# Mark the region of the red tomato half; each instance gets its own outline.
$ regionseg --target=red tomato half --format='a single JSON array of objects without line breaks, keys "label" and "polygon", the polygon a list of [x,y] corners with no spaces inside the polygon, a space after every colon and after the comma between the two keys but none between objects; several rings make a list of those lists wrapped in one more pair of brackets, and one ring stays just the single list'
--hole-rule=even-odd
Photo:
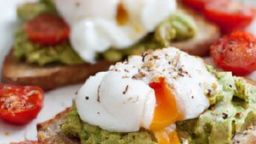
[{"label": "red tomato half", "polygon": [[215,23],[220,26],[221,30],[225,33],[229,33],[235,30],[239,30],[244,29],[247,25],[251,23],[254,17],[255,17],[256,11],[255,9],[249,6],[242,5],[242,4],[230,1],[218,1],[207,4],[205,7],[204,14],[210,21],[211,21]]},{"label": "red tomato half", "polygon": [[44,94],[41,88],[37,87],[29,86],[21,87],[23,86],[3,85],[4,84],[0,85],[0,117],[4,120],[13,124],[21,125],[29,123],[31,121],[36,118],[41,109],[42,109],[43,105]]},{"label": "red tomato half", "polygon": [[31,20],[26,23],[25,30],[29,39],[33,42],[42,45],[54,45],[59,44],[67,40],[68,40],[70,32],[69,26],[68,26],[62,18],[56,15],[46,14],[42,15],[40,15]]},{"label": "red tomato half", "polygon": [[9,143],[12,144],[42,144],[44,143],[33,141],[25,141],[16,143],[15,142]]},{"label": "red tomato half", "polygon": [[215,63],[220,67],[227,71],[231,71],[236,75],[245,75],[250,73],[256,70],[256,39],[252,34],[243,32],[234,32],[229,36],[225,36],[218,41],[218,42],[210,47],[211,53],[211,55]]}]

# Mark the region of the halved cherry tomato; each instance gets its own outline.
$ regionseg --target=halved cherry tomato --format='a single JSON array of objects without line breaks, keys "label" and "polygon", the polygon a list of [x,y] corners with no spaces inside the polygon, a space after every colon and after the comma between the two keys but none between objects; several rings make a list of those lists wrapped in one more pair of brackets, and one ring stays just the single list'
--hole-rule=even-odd
[{"label": "halved cherry tomato", "polygon": [[26,23],[25,30],[29,39],[30,40],[35,43],[42,45],[54,45],[59,44],[63,42],[68,40],[70,32],[70,28],[69,27],[62,18],[56,15],[48,14],[42,14],[44,15],[40,15],[31,20]]},{"label": "halved cherry tomato", "polygon": [[18,86],[0,84],[0,117],[4,120],[13,124],[21,125],[26,124],[35,119],[42,108],[43,106],[44,93],[41,88],[32,86]]},{"label": "halved cherry tomato", "polygon": [[24,142],[20,142],[14,143],[16,142],[9,143],[12,144],[44,144],[42,142],[32,141],[22,141]]},{"label": "halved cherry tomato", "polygon": [[229,35],[231,36],[225,36],[222,38],[215,44],[210,47],[211,53],[211,55],[215,63],[220,67],[227,71],[231,71],[236,75],[245,75],[250,73],[256,70],[256,39],[252,34],[244,32],[234,32]]},{"label": "halved cherry tomato", "polygon": [[253,19],[256,15],[256,10],[252,7],[248,6],[232,1],[217,1],[206,4],[205,7],[204,14],[206,18],[220,26],[221,29],[223,33],[229,33],[235,30],[241,30],[243,29],[252,22]]}]

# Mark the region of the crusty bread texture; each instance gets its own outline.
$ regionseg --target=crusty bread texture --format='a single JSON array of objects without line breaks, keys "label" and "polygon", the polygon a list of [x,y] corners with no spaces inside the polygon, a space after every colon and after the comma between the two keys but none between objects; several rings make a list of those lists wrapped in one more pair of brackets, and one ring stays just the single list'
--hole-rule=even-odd
[{"label": "crusty bread texture", "polygon": [[29,64],[20,61],[15,58],[12,53],[9,53],[5,58],[3,65],[1,79],[3,84],[4,83],[20,85],[33,85],[41,87],[45,91],[54,89],[63,86],[71,84],[75,84],[79,83],[84,82],[86,78],[100,71],[107,70],[111,63],[106,61],[101,61],[97,63],[92,65],[87,63],[78,65],[69,65],[71,66],[63,65],[57,65],[40,67],[40,66]]},{"label": "crusty bread texture", "polygon": [[38,135],[38,141],[47,144],[56,144],[54,143],[63,144],[79,144],[79,140],[73,139],[66,136],[62,133],[60,127],[63,122],[64,122],[64,118],[65,114],[69,113],[72,109],[71,108],[67,108],[66,110],[58,114],[52,119],[43,123],[41,123],[37,125]]}]

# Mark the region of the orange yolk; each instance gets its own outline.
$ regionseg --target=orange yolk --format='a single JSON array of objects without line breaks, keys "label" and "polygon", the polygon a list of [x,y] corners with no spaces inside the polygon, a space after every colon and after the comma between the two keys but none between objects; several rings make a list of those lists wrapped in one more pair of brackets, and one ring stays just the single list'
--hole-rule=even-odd
[{"label": "orange yolk", "polygon": [[166,78],[160,78],[159,77],[158,82],[154,82],[150,83],[150,87],[154,89],[156,97],[156,107],[154,111],[154,115],[153,120],[150,126],[150,130],[160,130],[171,125],[172,124],[178,121],[184,119],[181,117],[183,117],[177,106],[174,94],[172,93],[170,88],[169,88],[168,84],[165,79]]},{"label": "orange yolk", "polygon": [[169,132],[165,130],[158,130],[160,131],[155,131],[154,133],[156,140],[157,138],[158,144],[181,144],[180,140],[179,139],[178,135],[176,131]]},{"label": "orange yolk", "polygon": [[173,132],[169,133],[165,131],[165,128],[178,121],[179,120],[183,120],[183,115],[178,108],[176,102],[175,97],[168,85],[165,78],[159,77],[161,78],[158,78],[157,82],[153,82],[149,84],[151,88],[153,88],[155,92],[156,98],[156,107],[154,111],[154,117],[149,129],[154,132],[155,136],[160,144],[180,144],[179,139],[176,132]]}]

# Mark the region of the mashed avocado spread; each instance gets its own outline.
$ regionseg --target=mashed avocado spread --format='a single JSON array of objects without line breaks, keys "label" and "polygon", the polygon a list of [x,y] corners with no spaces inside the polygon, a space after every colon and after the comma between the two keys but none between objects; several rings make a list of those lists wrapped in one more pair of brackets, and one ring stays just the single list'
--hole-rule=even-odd
[{"label": "mashed avocado spread", "polygon": [[[240,77],[234,77],[230,72],[217,72],[212,69],[212,67],[207,67],[209,71],[215,75],[221,86],[220,90],[216,91],[205,91],[205,92],[209,99],[211,105],[209,109],[202,113],[198,118],[177,123],[177,131],[183,144],[233,144],[232,140],[233,134],[241,133],[253,123],[256,117],[256,87],[250,84],[244,79]],[[75,107],[74,107],[72,112],[66,115],[64,124],[61,127],[63,133],[70,137],[75,137],[80,139],[82,144],[157,144],[153,135],[149,131],[143,130],[132,133],[114,133],[103,130],[98,127],[90,125],[87,123],[81,121]]]},{"label": "mashed avocado spread", "polygon": [[220,92],[211,94],[213,92],[205,92],[209,94],[209,98],[214,99],[214,100],[210,108],[200,115],[197,119],[189,120],[177,123],[177,127],[180,134],[185,136],[189,144],[233,144],[232,138],[235,134],[243,132],[249,126],[253,123],[256,117],[256,112],[255,108],[256,100],[256,87],[251,85],[244,79],[240,77],[233,77],[231,73],[227,72],[215,72],[211,70],[215,75],[222,86],[222,90]]},{"label": "mashed avocado spread", "polygon": [[[170,16],[160,24],[155,30],[155,32],[150,34],[140,41],[132,46],[125,49],[119,50],[112,48],[107,51],[103,53],[99,53],[96,59],[105,59],[111,61],[117,61],[121,60],[127,56],[133,54],[140,54],[146,50],[153,49],[161,47],[170,45],[171,41],[180,41],[192,38],[196,35],[196,28],[194,20],[190,17],[185,14],[181,11],[177,11],[176,13]],[[22,25],[17,31],[15,36],[14,45],[14,53],[17,58],[22,59],[29,63],[36,63],[43,66],[44,65],[52,63],[59,63],[71,65],[72,64],[79,64],[84,62],[79,56],[72,48],[70,43],[68,42],[55,46],[41,46],[37,44],[33,43],[27,38],[26,34],[23,29]],[[41,0],[40,2],[34,3],[27,3],[22,5],[18,7],[17,12],[18,17],[22,20],[22,23],[34,18],[35,16],[46,13],[57,14],[57,10],[51,0]]]},{"label": "mashed avocado spread", "polygon": [[81,144],[157,144],[155,141],[153,136],[147,131],[146,130],[142,130],[138,132],[126,133],[121,133],[109,132],[105,130],[100,129],[99,127],[90,125],[87,123],[81,121],[77,112],[75,108],[74,108],[72,112],[66,115],[66,119],[64,124],[61,126],[61,130],[68,136],[70,137],[79,138],[81,142]]}]

